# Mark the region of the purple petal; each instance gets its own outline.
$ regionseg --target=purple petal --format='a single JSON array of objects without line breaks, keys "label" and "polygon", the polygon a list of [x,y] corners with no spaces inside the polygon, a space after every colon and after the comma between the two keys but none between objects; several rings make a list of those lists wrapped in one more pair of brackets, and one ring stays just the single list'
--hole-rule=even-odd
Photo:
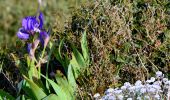
[{"label": "purple petal", "polygon": [[39,19],[39,28],[42,29],[43,27],[44,21],[44,17],[42,12],[40,12]]},{"label": "purple petal", "polygon": [[39,36],[40,40],[40,42],[44,45],[42,46],[46,46],[49,40],[49,34],[45,31],[41,31],[40,34],[40,38]]},{"label": "purple petal", "polygon": [[48,37],[50,35],[45,31],[41,31],[40,34],[41,37],[44,38]]},{"label": "purple petal", "polygon": [[32,20],[30,19],[28,19],[27,24],[28,25],[27,30],[31,30],[33,28],[32,24]]},{"label": "purple petal", "polygon": [[17,34],[18,38],[25,40],[29,39],[29,33],[28,33],[22,28],[20,28]]},{"label": "purple petal", "polygon": [[38,28],[39,23],[37,22],[39,21],[37,21],[35,16],[27,16],[29,17],[25,17],[22,21],[22,26],[25,30],[30,31],[34,31],[35,28]]},{"label": "purple petal", "polygon": [[27,46],[27,50],[29,54],[32,48],[32,43],[28,43]]},{"label": "purple petal", "polygon": [[22,21],[22,27],[25,29],[27,29],[27,18],[23,18]]},{"label": "purple petal", "polygon": [[33,31],[34,30],[34,26],[35,28],[37,23],[38,23],[36,19],[36,17],[30,17],[28,20],[28,30]]}]

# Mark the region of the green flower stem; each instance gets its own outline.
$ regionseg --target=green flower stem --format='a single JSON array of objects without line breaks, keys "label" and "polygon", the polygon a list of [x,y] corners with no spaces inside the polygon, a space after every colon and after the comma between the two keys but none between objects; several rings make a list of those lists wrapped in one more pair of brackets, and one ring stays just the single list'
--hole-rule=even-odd
[{"label": "green flower stem", "polygon": [[41,62],[43,57],[44,57],[46,47],[46,45],[43,49],[39,62],[38,62],[36,67],[38,67],[38,76],[40,79],[41,75]]}]

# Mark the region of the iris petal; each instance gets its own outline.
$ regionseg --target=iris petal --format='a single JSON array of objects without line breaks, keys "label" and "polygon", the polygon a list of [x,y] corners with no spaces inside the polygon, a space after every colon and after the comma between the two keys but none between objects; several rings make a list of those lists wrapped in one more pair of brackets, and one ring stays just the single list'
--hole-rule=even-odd
[{"label": "iris petal", "polygon": [[34,28],[38,28],[38,23],[39,25],[38,21],[37,21],[35,16],[27,16],[29,17],[25,17],[22,21],[22,26],[25,30],[30,31],[34,31]]},{"label": "iris petal", "polygon": [[39,36],[41,44],[43,44],[43,46],[46,46],[49,40],[49,34],[45,31],[41,31],[40,34],[40,38]]},{"label": "iris petal", "polygon": [[40,34],[41,37],[45,38],[49,36],[49,34],[45,31],[41,31]]},{"label": "iris petal", "polygon": [[27,50],[29,54],[32,47],[32,43],[28,43],[27,46]]},{"label": "iris petal", "polygon": [[42,29],[43,27],[44,21],[44,17],[42,12],[40,12],[39,19],[39,28]]},{"label": "iris petal", "polygon": [[22,21],[22,27],[25,29],[27,29],[27,18],[23,18]]},{"label": "iris petal", "polygon": [[32,28],[32,20],[30,19],[29,18],[27,23],[28,25],[28,29],[26,30],[31,30]]},{"label": "iris petal", "polygon": [[27,33],[24,29],[20,28],[17,34],[18,38],[25,40],[29,39],[29,33]]}]

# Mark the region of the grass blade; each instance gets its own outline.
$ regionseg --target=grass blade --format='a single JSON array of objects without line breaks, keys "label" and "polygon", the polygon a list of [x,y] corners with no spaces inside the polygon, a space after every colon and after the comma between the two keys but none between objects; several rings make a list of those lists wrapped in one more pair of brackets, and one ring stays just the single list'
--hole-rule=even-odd
[{"label": "grass blade", "polygon": [[23,76],[30,86],[31,89],[36,99],[38,100],[42,99],[47,96],[45,92],[32,81],[25,76]]}]

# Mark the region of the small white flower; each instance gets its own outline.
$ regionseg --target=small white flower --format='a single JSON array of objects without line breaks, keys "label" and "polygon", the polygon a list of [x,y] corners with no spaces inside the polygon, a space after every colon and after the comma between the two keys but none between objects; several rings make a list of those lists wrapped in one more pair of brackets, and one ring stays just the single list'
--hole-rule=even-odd
[{"label": "small white flower", "polygon": [[155,81],[155,78],[153,77],[151,77],[150,80],[145,81],[148,83],[151,83]]},{"label": "small white flower", "polygon": [[166,82],[165,85],[169,85],[170,87],[170,80]]},{"label": "small white flower", "polygon": [[146,93],[147,89],[146,91],[146,88],[141,88],[140,93],[144,93],[142,94]]},{"label": "small white flower", "polygon": [[126,86],[122,86],[121,89],[122,90],[124,91],[128,88]]},{"label": "small white flower", "polygon": [[116,100],[116,97],[113,95],[112,95],[108,97],[107,100]]},{"label": "small white flower", "polygon": [[155,99],[160,100],[160,98],[159,94],[156,94],[154,97]]},{"label": "small white flower", "polygon": [[139,79],[137,82],[136,80],[135,86],[142,85],[142,83]]},{"label": "small white flower", "polygon": [[154,93],[152,94],[156,93],[156,89],[154,88],[150,88],[146,90],[150,93]]},{"label": "small white flower", "polygon": [[117,90],[113,91],[115,94],[121,94],[122,92],[122,90]]},{"label": "small white flower", "polygon": [[137,99],[138,100],[142,100],[142,98],[138,96]]},{"label": "small white flower", "polygon": [[162,72],[161,71],[157,71],[156,73],[156,77],[160,77],[163,76]]},{"label": "small white flower", "polygon": [[146,80],[146,83],[151,83],[151,80]]},{"label": "small white flower", "polygon": [[150,78],[151,82],[154,82],[156,80],[154,79],[156,78],[152,77]]},{"label": "small white flower", "polygon": [[147,87],[145,88],[150,88],[152,86],[149,84],[144,85]]},{"label": "small white flower", "polygon": [[106,90],[105,93],[106,94],[108,94],[114,92],[114,89],[112,88],[110,88]]},{"label": "small white flower", "polygon": [[161,87],[158,85],[152,85],[152,87],[158,90],[161,90]]},{"label": "small white flower", "polygon": [[132,100],[132,98],[127,98],[127,100]]},{"label": "small white flower", "polygon": [[139,90],[145,86],[142,85],[138,85],[140,86],[135,86],[135,91],[137,92],[141,91]]},{"label": "small white flower", "polygon": [[129,87],[132,85],[128,82],[126,82],[125,81],[124,86]]},{"label": "small white flower", "polygon": [[147,95],[145,95],[144,98],[144,100],[150,100],[150,97]]},{"label": "small white flower", "polygon": [[119,95],[117,96],[119,100],[123,100],[124,96],[123,95]]},{"label": "small white flower", "polygon": [[130,88],[129,86],[129,91],[132,92],[134,92],[136,87],[135,86],[131,86]]},{"label": "small white flower", "polygon": [[156,85],[160,85],[160,87],[162,83],[160,82],[162,81],[156,81],[152,84]]},{"label": "small white flower", "polygon": [[169,80],[167,78],[163,78],[163,82],[165,83]]},{"label": "small white flower", "polygon": [[101,96],[99,95],[101,94],[97,93],[92,97],[97,98]]}]

